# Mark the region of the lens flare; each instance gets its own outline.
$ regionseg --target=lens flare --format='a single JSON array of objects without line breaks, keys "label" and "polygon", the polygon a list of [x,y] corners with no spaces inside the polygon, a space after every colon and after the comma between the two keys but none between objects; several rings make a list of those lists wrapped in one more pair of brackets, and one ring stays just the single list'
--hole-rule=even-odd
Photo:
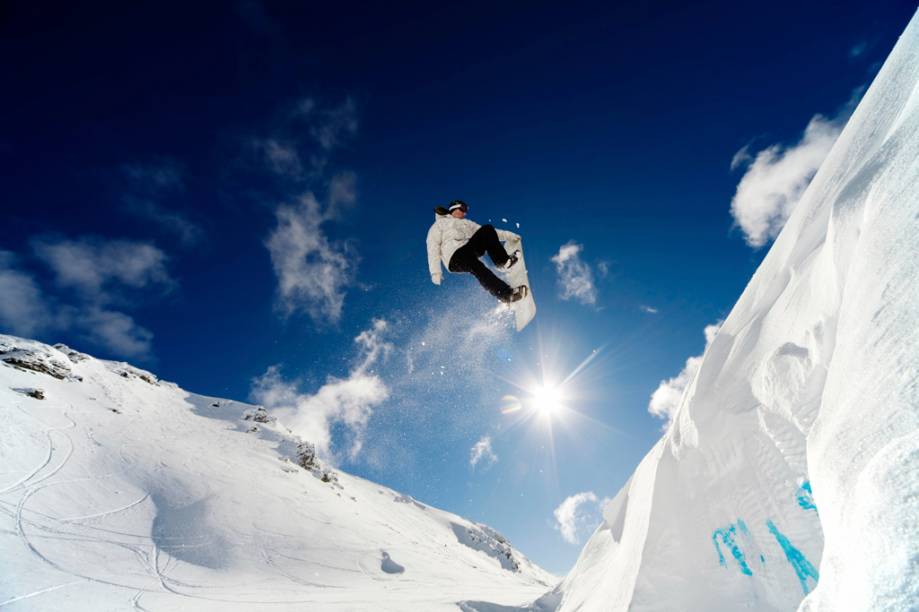
[{"label": "lens flare", "polygon": [[508,414],[516,412],[522,409],[522,404],[517,396],[509,395],[504,395],[501,400],[501,412],[504,414]]}]

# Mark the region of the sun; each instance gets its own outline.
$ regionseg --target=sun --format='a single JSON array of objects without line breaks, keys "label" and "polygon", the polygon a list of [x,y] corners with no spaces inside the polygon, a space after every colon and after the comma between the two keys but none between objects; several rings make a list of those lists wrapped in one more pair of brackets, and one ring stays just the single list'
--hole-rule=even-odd
[{"label": "sun", "polygon": [[564,399],[560,388],[555,385],[543,383],[535,386],[531,389],[532,403],[532,408],[538,413],[546,417],[550,417],[561,409]]}]

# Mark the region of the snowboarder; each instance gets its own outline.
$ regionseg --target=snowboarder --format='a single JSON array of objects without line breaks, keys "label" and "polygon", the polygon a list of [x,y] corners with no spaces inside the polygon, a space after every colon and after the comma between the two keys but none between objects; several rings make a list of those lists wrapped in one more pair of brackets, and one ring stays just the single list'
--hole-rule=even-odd
[{"label": "snowboarder", "polygon": [[442,280],[441,261],[450,272],[459,273],[467,272],[472,274],[486,290],[502,302],[509,303],[519,301],[527,296],[528,288],[525,284],[512,288],[487,268],[480,259],[486,252],[499,269],[511,270],[518,261],[518,250],[509,255],[500,242],[519,241],[520,237],[512,232],[496,229],[491,225],[481,226],[465,217],[469,206],[461,200],[455,200],[447,207],[435,207],[435,221],[427,233],[427,249],[429,266],[432,282],[439,286]]}]

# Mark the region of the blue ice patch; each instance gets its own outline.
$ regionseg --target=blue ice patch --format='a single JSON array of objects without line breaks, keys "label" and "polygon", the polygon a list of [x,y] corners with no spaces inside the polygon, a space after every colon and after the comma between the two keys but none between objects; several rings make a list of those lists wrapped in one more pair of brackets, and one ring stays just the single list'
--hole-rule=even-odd
[{"label": "blue ice patch", "polygon": [[805,480],[798,489],[797,496],[797,501],[800,507],[805,510],[811,510],[818,511],[814,501],[812,489],[809,480]]},{"label": "blue ice patch", "polygon": [[819,574],[817,570],[805,557],[802,552],[793,546],[786,536],[779,531],[771,520],[767,520],[767,526],[769,530],[773,535],[785,554],[788,561],[793,568],[798,578],[805,595],[809,593],[808,579],[812,579],[815,586],[819,579]]},{"label": "blue ice patch", "polygon": [[741,532],[748,535],[749,532],[744,522],[740,519],[736,526],[733,524],[726,528],[720,528],[715,530],[712,535],[712,540],[719,558],[719,564],[724,567],[727,567],[727,563],[719,542],[719,539],[729,551],[738,564],[741,572],[746,575],[751,576],[753,575],[752,571],[747,563],[745,556],[736,541],[737,529],[740,528]]}]

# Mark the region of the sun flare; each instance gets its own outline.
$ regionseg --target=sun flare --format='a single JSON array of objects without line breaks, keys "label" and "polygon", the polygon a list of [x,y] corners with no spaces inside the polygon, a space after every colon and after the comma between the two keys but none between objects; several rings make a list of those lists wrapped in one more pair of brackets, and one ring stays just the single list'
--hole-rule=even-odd
[{"label": "sun flare", "polygon": [[532,396],[532,406],[535,411],[542,415],[547,417],[558,411],[562,406],[563,399],[561,391],[557,386],[550,384],[540,384],[533,388],[531,392]]}]

